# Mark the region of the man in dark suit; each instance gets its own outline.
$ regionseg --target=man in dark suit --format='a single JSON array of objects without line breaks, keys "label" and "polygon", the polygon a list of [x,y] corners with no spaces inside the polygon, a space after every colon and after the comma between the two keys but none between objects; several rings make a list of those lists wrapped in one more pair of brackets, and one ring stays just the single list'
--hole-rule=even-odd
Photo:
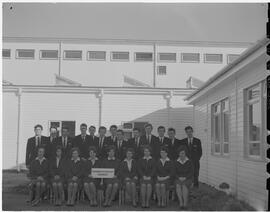
[{"label": "man in dark suit", "polygon": [[178,150],[180,146],[180,140],[175,137],[176,133],[175,129],[173,128],[169,128],[167,134],[168,132],[169,140],[170,138],[171,147],[169,149],[169,158],[172,160],[177,160],[179,156],[178,154]]},{"label": "man in dark suit", "polygon": [[56,140],[54,147],[54,152],[53,152],[55,155],[56,149],[57,146],[61,146],[62,147],[63,155],[64,158],[71,158],[71,154],[70,152],[73,146],[72,139],[73,138],[69,137],[69,131],[68,127],[63,127],[62,130],[62,136],[58,137]]},{"label": "man in dark suit", "polygon": [[146,124],[144,128],[145,128],[145,130],[146,134],[141,137],[142,139],[142,145],[150,145],[150,146],[152,150],[152,156],[154,159],[158,159],[159,157],[159,151],[158,153],[160,146],[160,144],[158,138],[152,134],[153,127],[152,124],[148,123],[149,124]]},{"label": "man in dark suit", "polygon": [[99,141],[97,150],[97,154],[98,152],[97,157],[101,160],[102,160],[107,157],[107,149],[109,145],[107,141],[106,142],[106,138],[105,136],[107,131],[106,127],[102,126],[100,126],[98,131],[99,135],[99,138],[98,136]]},{"label": "man in dark suit", "polygon": [[116,158],[117,158],[121,161],[125,159],[126,155],[126,151],[130,146],[128,141],[124,140],[124,131],[120,129],[118,129],[116,134],[117,138],[116,147],[115,145],[116,149],[116,154],[115,152]]},{"label": "man in dark suit", "polygon": [[[26,166],[29,170],[30,164],[37,156],[37,151],[38,147],[42,146],[46,148],[47,144],[48,146],[49,140],[48,142],[48,137],[42,136],[42,132],[43,128],[42,125],[38,124],[34,127],[34,130],[35,134],[33,137],[29,138],[27,142],[26,153],[26,161],[25,159]],[[48,157],[47,153],[45,151],[45,157]]]},{"label": "man in dark suit", "polygon": [[90,137],[91,136],[87,135],[87,125],[84,123],[83,122],[80,126],[80,128],[81,134],[74,137],[73,142],[74,147],[75,147],[79,148],[80,152],[80,157],[84,158],[82,159],[87,159],[89,156],[88,150],[90,145]]},{"label": "man in dark suit", "polygon": [[55,154],[57,144],[58,136],[58,132],[56,127],[51,127],[50,130],[50,136],[48,138],[49,142],[47,146],[46,151],[48,152],[48,156],[50,160]]},{"label": "man in dark suit", "polygon": [[95,137],[96,127],[92,125],[92,126],[89,127],[90,141],[90,146],[94,146],[97,150],[98,149],[99,139],[96,135]]},{"label": "man in dark suit", "polygon": [[136,161],[137,160],[143,157],[142,146],[143,146],[141,137],[141,133],[139,128],[134,128],[133,131],[133,135],[134,137],[129,139],[128,144],[129,142],[130,149],[131,147],[134,151],[134,155],[133,157]]},{"label": "man in dark suit", "polygon": [[159,137],[158,135],[159,143],[158,148],[157,150],[160,155],[161,146],[162,147],[166,147],[168,150],[171,149],[171,140],[167,137],[165,137],[165,134],[166,130],[164,126],[159,126],[157,130],[158,130],[158,133]]},{"label": "man in dark suit", "polygon": [[200,159],[202,155],[202,151],[201,142],[199,138],[193,137],[193,128],[190,126],[185,127],[186,136],[188,137],[184,139],[183,138],[182,143],[187,145],[188,147],[188,158],[191,159],[192,162],[194,167],[194,187],[198,188],[199,184],[198,178],[199,176],[200,163]]},{"label": "man in dark suit", "polygon": [[111,125],[110,128],[110,133],[111,135],[107,137],[106,138],[106,142],[110,144],[111,145],[116,145],[117,139],[116,132],[117,134],[117,126],[115,125]]}]

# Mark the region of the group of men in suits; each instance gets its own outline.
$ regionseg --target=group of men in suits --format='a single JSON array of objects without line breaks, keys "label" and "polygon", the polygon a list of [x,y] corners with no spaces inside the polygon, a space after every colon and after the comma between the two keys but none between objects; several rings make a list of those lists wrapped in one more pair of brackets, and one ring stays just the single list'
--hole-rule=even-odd
[{"label": "group of men in suits", "polygon": [[171,160],[177,160],[178,156],[177,150],[182,145],[186,145],[188,152],[188,158],[193,162],[194,168],[194,187],[198,187],[198,180],[200,164],[200,160],[202,153],[201,141],[197,138],[193,137],[193,130],[191,126],[187,126],[185,130],[187,137],[181,140],[176,138],[176,133],[174,128],[169,128],[167,133],[168,137],[165,136],[166,130],[164,126],[159,126],[157,130],[158,132],[158,136],[152,135],[153,127],[150,123],[144,126],[145,134],[141,136],[141,132],[139,128],[133,128],[133,136],[130,140],[125,140],[124,135],[124,131],[120,129],[115,125],[110,126],[110,136],[106,136],[107,130],[104,126],[99,127],[98,131],[99,137],[95,136],[96,130],[96,126],[89,126],[89,134],[87,134],[87,125],[83,123],[80,127],[81,134],[71,138],[69,135],[69,130],[66,126],[62,128],[62,135],[58,137],[57,134],[57,129],[53,127],[50,130],[50,136],[48,137],[42,136],[43,127],[39,125],[34,126],[35,136],[28,139],[26,153],[26,165],[28,168],[31,162],[36,158],[37,148],[41,145],[45,147],[45,157],[50,159],[55,154],[57,146],[61,146],[65,157],[71,157],[70,152],[71,148],[76,147],[80,150],[80,157],[86,159],[89,157],[88,148],[93,145],[97,150],[97,154],[98,158],[103,159],[107,157],[107,148],[112,145],[114,145],[116,149],[116,157],[122,160],[125,158],[126,150],[131,147],[134,151],[134,160],[143,157],[142,147],[146,145],[150,146],[152,150],[152,157],[157,160],[160,156],[160,150],[163,145],[168,149],[169,153],[168,155]]}]

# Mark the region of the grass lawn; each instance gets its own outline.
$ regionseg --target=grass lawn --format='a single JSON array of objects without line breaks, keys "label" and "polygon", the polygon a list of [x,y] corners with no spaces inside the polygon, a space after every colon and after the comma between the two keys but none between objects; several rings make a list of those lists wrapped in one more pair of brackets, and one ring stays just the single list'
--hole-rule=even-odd
[{"label": "grass lawn", "polygon": [[[25,173],[8,172],[4,171],[3,174],[3,194],[2,209],[5,210],[17,211],[26,210],[30,211],[31,210],[36,211],[43,210],[41,211],[52,210],[76,211],[94,210],[92,211],[101,210],[121,210],[125,211],[130,210],[142,210],[140,207],[134,208],[128,204],[120,207],[118,206],[118,202],[115,202],[111,208],[91,208],[86,201],[82,201],[78,204],[73,207],[64,206],[56,207],[49,204],[49,201],[44,201],[39,205],[35,207],[31,207],[26,201],[28,197],[28,191],[26,186],[28,182],[28,180]],[[239,211],[250,211],[255,209],[243,202],[237,200],[232,196],[227,195],[223,192],[219,191],[212,187],[204,183],[200,183],[200,189],[192,189],[190,195],[189,209],[187,210],[200,211],[204,210],[211,211],[228,210]],[[174,211],[179,210],[178,206],[177,201],[171,201],[166,209],[157,208],[155,202],[152,202],[152,207],[148,210],[162,210],[167,211],[169,210]]]}]

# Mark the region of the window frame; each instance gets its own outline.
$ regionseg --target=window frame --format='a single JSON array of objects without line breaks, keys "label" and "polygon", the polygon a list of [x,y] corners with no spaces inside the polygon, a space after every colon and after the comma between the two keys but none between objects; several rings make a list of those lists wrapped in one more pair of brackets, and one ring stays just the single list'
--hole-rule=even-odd
[{"label": "window frame", "polygon": [[[263,93],[265,92],[266,80],[265,80],[258,82],[244,89],[243,94],[244,92],[244,124],[245,122],[244,129],[244,155],[245,159],[255,161],[266,161],[266,154],[265,149],[266,145],[263,141],[266,136],[266,124],[266,118],[263,114],[263,111],[266,111],[266,95]],[[250,127],[249,122],[250,119],[249,114],[249,106],[259,102],[261,126],[260,135],[260,140],[256,141],[250,141],[249,138],[250,130],[249,132]],[[258,155],[250,155],[249,153],[250,147],[249,145],[253,143],[259,143],[260,145],[260,154]],[[260,93],[259,97],[254,99],[248,100],[248,95],[249,91],[257,86],[259,87]]]},{"label": "window frame", "polygon": [[[11,59],[11,49],[2,49],[2,59]],[[10,56],[8,57],[3,56],[3,51],[9,51]]]},{"label": "window frame", "polygon": [[[165,52],[158,52],[157,57],[157,62],[162,63],[176,63],[177,61],[177,53]],[[174,54],[175,56],[175,60],[161,60],[160,57],[161,54]]]},{"label": "window frame", "polygon": [[[226,97],[219,100],[212,104],[211,105],[211,135],[212,151],[211,149],[212,155],[216,156],[229,157],[231,151],[230,150],[230,120],[231,116],[230,101],[230,97]],[[228,140],[229,141],[225,142],[224,137],[225,133],[224,116],[226,113],[228,116]],[[215,126],[216,122],[215,121],[215,117],[218,117],[219,138],[219,142],[216,142],[216,136],[215,134],[216,130]],[[226,111],[224,111],[224,109],[222,105],[222,103],[227,101],[228,103],[228,107]],[[224,152],[225,147],[224,149],[225,144],[228,145],[228,153]],[[219,148],[220,152],[216,152],[216,144],[219,144]],[[219,111],[215,113],[215,106],[219,106]]]},{"label": "window frame", "polygon": [[[202,55],[200,53],[188,52],[182,52],[181,55],[181,63],[200,63],[201,61],[200,55]],[[199,55],[199,60],[197,61],[192,61],[188,60],[188,61],[183,59],[184,54],[195,54]]]},{"label": "window frame", "polygon": [[[130,60],[130,52],[128,51],[111,51],[110,54],[110,61],[113,62],[129,62]],[[113,56],[114,53],[127,53],[128,55],[128,59],[114,59]]]},{"label": "window frame", "polygon": [[[39,51],[40,52],[39,55],[39,59],[42,60],[58,60],[59,58],[59,51],[57,50],[47,50],[44,49]],[[57,58],[46,58],[42,57],[42,52],[45,51],[51,51],[51,52],[53,51],[57,51]]]},{"label": "window frame", "polygon": [[[209,64],[222,64],[224,62],[223,55],[222,53],[217,54],[219,53],[204,53],[204,63]],[[207,55],[221,55],[221,61],[207,61],[206,59]]]},{"label": "window frame", "polygon": [[[107,57],[106,51],[87,51],[87,55],[86,58],[87,56],[87,61],[106,61]],[[91,56],[89,56],[91,52],[101,52],[105,53],[105,55],[104,59],[94,59],[89,57]]]},{"label": "window frame", "polygon": [[[83,51],[81,50],[64,50],[63,53],[63,58],[64,60],[68,60],[81,61],[83,57]],[[81,58],[67,58],[66,56],[66,52],[81,52]]]},{"label": "window frame", "polygon": [[[154,53],[152,52],[134,52],[134,62],[153,62],[154,60]],[[152,56],[151,60],[137,60],[137,55],[138,53],[141,54],[139,53],[144,54],[152,54]]]},{"label": "window frame", "polygon": [[[33,60],[35,59],[35,49],[16,49],[16,53],[15,56],[16,54],[16,59],[20,59]],[[19,57],[18,55],[19,51],[26,51],[24,50],[29,51],[33,51],[34,54],[33,57]]]},{"label": "window frame", "polygon": [[[160,76],[166,76],[167,74],[167,66],[165,65],[158,65],[157,68],[157,75]],[[161,67],[165,67],[165,74],[160,74],[159,69]]]},{"label": "window frame", "polygon": [[57,132],[59,132],[59,136],[62,136],[62,123],[65,122],[73,122],[75,123],[74,127],[75,137],[76,135],[76,120],[48,120],[48,134],[50,137],[50,132],[51,122],[59,122],[59,126],[60,130]]}]

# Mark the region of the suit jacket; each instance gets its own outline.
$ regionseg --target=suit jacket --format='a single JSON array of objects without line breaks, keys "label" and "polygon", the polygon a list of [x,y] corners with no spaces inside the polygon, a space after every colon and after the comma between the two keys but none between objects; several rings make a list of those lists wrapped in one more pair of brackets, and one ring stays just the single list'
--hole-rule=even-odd
[{"label": "suit jacket", "polygon": [[65,158],[61,157],[61,159],[60,159],[58,167],[57,166],[57,162],[56,157],[54,157],[50,160],[49,164],[50,170],[50,177],[52,177],[52,178],[57,175],[58,175],[62,178],[66,177],[65,176],[66,161]]},{"label": "suit jacket", "polygon": [[66,158],[70,159],[71,157],[71,149],[72,149],[74,145],[73,144],[72,138],[71,137],[67,137],[67,145],[65,148],[62,140],[64,138],[61,136],[59,137],[54,141],[53,146],[53,151],[54,149],[53,154],[54,152],[53,156],[55,156],[56,151],[56,147],[59,146],[61,146],[63,150],[63,153],[62,154],[64,158]]},{"label": "suit jacket", "polygon": [[131,170],[128,169],[128,166],[126,161],[122,161],[120,164],[120,170],[119,168],[120,176],[121,180],[123,180],[128,177],[128,178],[133,179],[136,175],[138,178],[137,168],[137,164],[135,160],[132,160],[131,165]]},{"label": "suit jacket", "polygon": [[184,138],[181,142],[188,147],[188,153],[187,157],[193,161],[199,161],[202,155],[202,150],[201,143],[200,139],[199,139],[195,137],[193,137],[193,141],[191,145],[188,145],[188,138]]},{"label": "suit jacket", "polygon": [[[38,146],[36,144],[36,136],[29,138],[27,142],[26,153],[26,158],[25,162],[27,166],[29,166],[33,160],[37,157],[37,150]],[[41,137],[41,146],[44,146],[45,148],[45,157],[48,158],[49,154],[48,150],[48,146],[49,142],[48,137],[42,136]]]},{"label": "suit jacket", "polygon": [[174,141],[173,145],[172,142],[171,138],[170,140],[171,146],[169,150],[169,157],[171,160],[175,160],[179,157],[178,152],[178,150],[181,144],[181,141],[179,139],[175,138]]},{"label": "suit jacket", "polygon": [[112,145],[113,145],[111,141],[105,137],[104,138],[102,146],[100,146],[100,139],[98,136],[98,153],[97,157],[101,159],[103,159],[107,158],[107,151],[109,146]]},{"label": "suit jacket", "polygon": [[139,144],[137,145],[135,141],[135,140],[134,136],[133,138],[129,139],[128,144],[129,142],[129,147],[133,149],[134,151],[134,153],[133,157],[136,161],[137,160],[143,157],[143,154],[142,147],[147,144],[143,143],[146,142],[140,138],[142,137],[139,138]]},{"label": "suit jacket", "polygon": [[89,135],[90,139],[90,146],[94,146],[98,151],[99,143],[99,137],[95,136],[93,136]]},{"label": "suit jacket", "polygon": [[31,179],[35,179],[40,176],[41,176],[45,179],[47,179],[49,175],[49,163],[47,159],[44,159],[40,165],[40,162],[37,160],[35,159],[31,161],[30,166],[30,171],[29,175]]},{"label": "suit jacket", "polygon": [[120,148],[119,149],[117,141],[115,145],[116,149],[116,158],[118,158],[121,162],[126,156],[126,151],[129,147],[130,146],[128,141],[124,140],[123,140]]},{"label": "suit jacket", "polygon": [[158,158],[160,158],[160,151],[161,147],[166,147],[168,150],[168,154],[171,148],[171,144],[172,146],[171,141],[168,137],[163,137],[163,141],[162,144],[159,137],[157,137],[159,142],[159,145],[157,147]]},{"label": "suit jacket", "polygon": [[151,154],[154,159],[158,159],[159,158],[159,154],[160,146],[161,145],[159,141],[158,137],[157,137],[153,135],[151,135],[151,139],[150,143],[148,140],[147,142],[147,137],[148,136],[145,135],[141,136],[142,141],[142,145],[150,145],[150,146],[152,149],[152,154]]},{"label": "suit jacket", "polygon": [[146,176],[149,177],[149,176],[153,178],[155,175],[156,167],[156,163],[154,159],[152,158],[148,160],[141,158],[138,162],[138,173],[140,177]]},{"label": "suit jacket", "polygon": [[160,159],[156,162],[156,176],[162,177],[169,176],[170,176],[171,179],[174,175],[174,162],[172,160],[166,161],[165,162],[163,167],[162,163]]},{"label": "suit jacket", "polygon": [[76,136],[75,136],[73,140],[73,146],[79,148],[80,152],[80,157],[84,158],[85,159],[89,157],[89,150],[88,152],[90,145],[91,139],[89,135],[87,135],[85,136],[85,140],[83,141],[81,134]]},{"label": "suit jacket", "polygon": [[80,157],[80,160],[75,163],[72,159],[71,161],[71,159],[67,160],[66,166],[65,173],[66,178],[69,179],[73,177],[73,176],[77,176],[78,178],[82,178],[84,173],[85,163]]}]

